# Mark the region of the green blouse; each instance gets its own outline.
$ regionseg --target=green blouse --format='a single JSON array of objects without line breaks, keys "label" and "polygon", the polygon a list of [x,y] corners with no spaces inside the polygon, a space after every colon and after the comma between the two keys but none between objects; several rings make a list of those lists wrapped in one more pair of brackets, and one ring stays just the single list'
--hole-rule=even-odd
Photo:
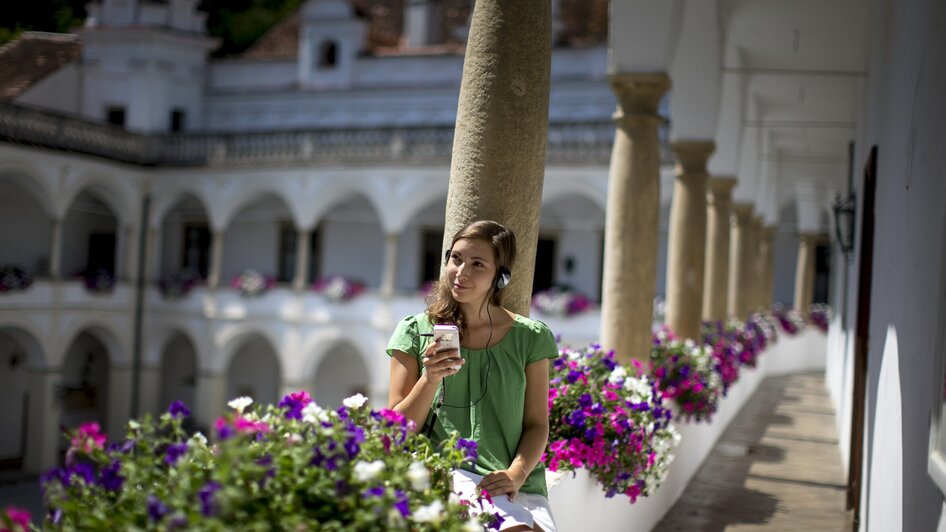
[{"label": "green blouse", "polygon": [[[487,349],[473,349],[461,348],[461,355],[466,361],[458,373],[443,380],[435,395],[435,403],[443,386],[447,387],[444,401],[431,435],[434,441],[445,441],[453,431],[457,431],[460,437],[477,441],[478,459],[468,469],[481,475],[508,468],[516,454],[522,432],[526,385],[525,367],[533,362],[558,357],[558,350],[553,334],[545,324],[516,314],[514,323],[503,339]],[[425,370],[422,361],[423,353],[432,338],[418,335],[431,332],[433,328],[425,312],[403,319],[396,328],[387,346],[388,356],[397,350],[416,357],[422,374]],[[529,476],[519,491],[547,496],[544,465],[540,463]],[[428,413],[428,424],[432,415],[432,409]]]}]

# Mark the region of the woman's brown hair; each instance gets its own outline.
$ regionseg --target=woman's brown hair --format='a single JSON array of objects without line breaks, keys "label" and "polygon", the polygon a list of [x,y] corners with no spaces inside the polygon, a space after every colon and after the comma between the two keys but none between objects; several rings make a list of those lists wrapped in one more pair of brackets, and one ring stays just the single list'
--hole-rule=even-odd
[{"label": "woman's brown hair", "polygon": [[[515,260],[516,252],[516,242],[514,233],[502,225],[494,221],[480,220],[471,223],[463,228],[454,235],[448,252],[452,250],[457,241],[461,239],[480,239],[489,243],[494,253],[496,268],[496,272],[488,299],[491,304],[501,307],[503,290],[496,289],[496,281],[501,267],[511,270]],[[427,314],[431,324],[456,324],[461,333],[465,330],[465,324],[457,302],[452,295],[451,288],[446,280],[446,268],[435,285],[431,294],[427,299]]]}]

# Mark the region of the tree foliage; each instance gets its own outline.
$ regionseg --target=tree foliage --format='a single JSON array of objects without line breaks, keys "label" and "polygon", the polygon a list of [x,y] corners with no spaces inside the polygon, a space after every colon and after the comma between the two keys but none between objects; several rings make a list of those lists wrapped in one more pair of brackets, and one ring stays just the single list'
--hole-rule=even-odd
[{"label": "tree foliage", "polygon": [[[303,0],[201,0],[198,10],[208,13],[207,29],[210,35],[221,39],[221,46],[212,54],[217,57],[241,53],[274,25],[299,7]],[[23,31],[39,31],[67,33],[82,25],[86,15],[85,6],[89,0],[46,0],[8,1],[0,12],[0,45],[15,38]]]}]

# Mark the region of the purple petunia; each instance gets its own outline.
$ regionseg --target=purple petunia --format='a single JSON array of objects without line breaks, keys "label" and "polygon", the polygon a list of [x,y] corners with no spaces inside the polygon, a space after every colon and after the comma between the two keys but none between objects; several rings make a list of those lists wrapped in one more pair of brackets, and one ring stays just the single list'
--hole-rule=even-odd
[{"label": "purple petunia", "polygon": [[186,417],[190,416],[191,412],[184,403],[178,400],[174,400],[170,405],[168,411],[173,418],[177,418]]},{"label": "purple petunia", "polygon": [[370,488],[366,490],[362,493],[362,498],[375,497],[382,497],[385,492],[385,488],[382,486],[375,486],[377,487]]},{"label": "purple petunia", "polygon": [[186,443],[176,443],[168,445],[168,446],[165,452],[165,462],[173,467],[181,457],[186,454],[188,447]]},{"label": "purple petunia", "polygon": [[278,407],[288,409],[285,415],[286,419],[293,419],[302,420],[302,412],[305,407],[312,402],[311,396],[305,391],[297,391],[284,396],[278,404]]},{"label": "purple petunia", "polygon": [[216,508],[214,500],[214,496],[221,486],[218,482],[210,481],[199,490],[198,495],[200,502],[202,515],[209,517],[213,516],[216,512]]},{"label": "purple petunia", "polygon": [[147,501],[147,511],[150,519],[156,522],[160,522],[168,512],[168,507],[158,498],[152,494],[149,494]]},{"label": "purple petunia", "polygon": [[459,438],[456,444],[457,449],[464,451],[467,459],[472,461],[476,461],[478,457],[477,446],[477,442],[473,440],[469,440],[461,438]]},{"label": "purple petunia", "polygon": [[571,384],[572,384],[579,380],[579,379],[582,375],[583,374],[579,371],[575,370],[570,370],[566,378],[567,381]]},{"label": "purple petunia", "polygon": [[119,474],[121,467],[121,463],[117,460],[103,469],[100,475],[100,483],[107,491],[118,491],[122,486],[125,479]]},{"label": "purple petunia", "polygon": [[593,400],[590,394],[584,392],[579,398],[579,405],[584,408],[592,407]]},{"label": "purple petunia", "polygon": [[406,518],[411,514],[407,497],[405,493],[400,490],[395,490],[396,501],[394,505],[396,509],[400,512],[402,516]]},{"label": "purple petunia", "polygon": [[583,426],[586,418],[586,415],[580,410],[573,411],[568,417],[567,420],[567,424],[577,427]]},{"label": "purple petunia", "polygon": [[68,477],[77,476],[85,481],[86,484],[91,485],[95,485],[95,474],[94,467],[90,464],[81,462],[72,465],[68,470]]}]

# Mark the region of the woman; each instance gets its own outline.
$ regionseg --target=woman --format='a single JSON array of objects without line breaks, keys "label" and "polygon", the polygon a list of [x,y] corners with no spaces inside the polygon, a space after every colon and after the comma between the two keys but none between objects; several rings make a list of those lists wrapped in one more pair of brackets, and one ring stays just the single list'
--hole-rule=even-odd
[{"label": "woman", "polygon": [[[461,437],[478,442],[476,463],[454,475],[454,489],[473,483],[481,490],[488,491],[504,521],[501,530],[556,530],[547,498],[544,467],[539,461],[548,439],[548,359],[558,357],[556,342],[547,326],[502,308],[502,290],[509,281],[516,250],[514,233],[493,221],[477,221],[458,231],[445,255],[446,270],[428,301],[427,311],[401,320],[389,342],[387,352],[391,356],[389,407],[404,414],[435,441],[443,441],[455,430]],[[429,337],[434,324],[455,324],[460,331],[461,359],[458,363],[455,351],[436,352],[438,345]]]}]

